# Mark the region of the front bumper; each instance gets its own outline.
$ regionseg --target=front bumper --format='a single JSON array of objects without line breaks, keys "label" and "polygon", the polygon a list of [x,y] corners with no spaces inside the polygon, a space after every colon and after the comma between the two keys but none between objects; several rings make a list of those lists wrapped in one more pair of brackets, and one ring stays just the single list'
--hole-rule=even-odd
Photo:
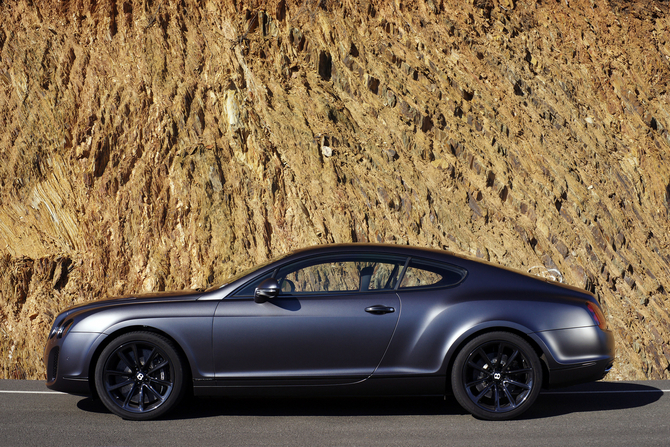
[{"label": "front bumper", "polygon": [[61,338],[54,336],[50,337],[45,348],[44,361],[46,367],[47,381],[46,386],[50,389],[73,394],[88,395],[92,392],[89,382],[89,374],[92,357],[103,338],[103,334],[86,332],[72,332]]}]

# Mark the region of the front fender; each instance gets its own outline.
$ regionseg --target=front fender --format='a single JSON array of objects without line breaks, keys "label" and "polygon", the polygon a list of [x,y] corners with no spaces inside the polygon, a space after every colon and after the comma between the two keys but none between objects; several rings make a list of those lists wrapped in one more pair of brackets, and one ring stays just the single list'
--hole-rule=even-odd
[{"label": "front fender", "polygon": [[[105,330],[105,336],[112,337],[119,333],[124,333],[130,330],[152,330],[160,332],[174,341],[183,352],[189,363],[193,379],[214,378],[214,371],[212,351],[212,325],[213,317],[211,315],[199,317],[134,318],[118,322]],[[202,321],[194,323],[192,318],[197,318]]]},{"label": "front fender", "polygon": [[218,301],[173,301],[158,303],[141,303],[92,309],[87,312],[75,313],[67,316],[75,321],[67,337],[80,333],[102,333],[105,345],[115,335],[133,330],[141,330],[146,329],[158,331],[170,338],[180,347],[187,359],[194,379],[213,377],[212,340],[212,325],[213,317]]}]

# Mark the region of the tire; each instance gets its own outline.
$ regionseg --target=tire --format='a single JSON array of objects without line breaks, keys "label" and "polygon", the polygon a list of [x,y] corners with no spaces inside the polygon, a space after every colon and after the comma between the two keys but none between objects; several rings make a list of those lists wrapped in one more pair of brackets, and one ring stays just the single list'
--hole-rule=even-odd
[{"label": "tire", "polygon": [[165,337],[149,332],[132,332],[120,336],[109,343],[102,352],[96,364],[95,373],[95,384],[100,399],[109,410],[125,419],[134,420],[147,420],[157,418],[173,408],[180,400],[184,392],[184,374],[182,361],[173,344]]},{"label": "tire", "polygon": [[505,420],[517,417],[530,408],[539,394],[542,382],[542,366],[534,349],[522,338],[514,334],[506,332],[492,332],[478,336],[466,344],[457,355],[451,374],[451,382],[454,395],[461,406],[477,418],[488,420]]}]

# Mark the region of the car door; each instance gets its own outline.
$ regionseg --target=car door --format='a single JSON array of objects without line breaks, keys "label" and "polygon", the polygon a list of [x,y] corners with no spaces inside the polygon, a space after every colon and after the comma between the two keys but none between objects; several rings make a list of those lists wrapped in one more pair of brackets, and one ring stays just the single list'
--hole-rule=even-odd
[{"label": "car door", "polygon": [[[213,325],[213,345],[218,383],[223,386],[288,384],[299,383],[352,383],[368,378],[379,364],[393,335],[400,313],[400,300],[393,290],[406,258],[355,255],[350,254],[320,257],[294,262],[276,269],[262,278],[257,278],[220,303],[216,311]],[[275,298],[263,303],[256,303],[253,298],[253,290],[260,281],[270,276],[277,278],[283,291]]]}]

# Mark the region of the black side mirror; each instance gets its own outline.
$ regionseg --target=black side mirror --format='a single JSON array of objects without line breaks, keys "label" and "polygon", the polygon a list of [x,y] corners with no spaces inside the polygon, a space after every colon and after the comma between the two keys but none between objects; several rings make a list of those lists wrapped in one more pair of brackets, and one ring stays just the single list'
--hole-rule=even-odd
[{"label": "black side mirror", "polygon": [[280,291],[280,287],[278,281],[273,278],[269,278],[262,281],[255,290],[254,299],[256,303],[263,303],[269,300],[277,297]]}]

